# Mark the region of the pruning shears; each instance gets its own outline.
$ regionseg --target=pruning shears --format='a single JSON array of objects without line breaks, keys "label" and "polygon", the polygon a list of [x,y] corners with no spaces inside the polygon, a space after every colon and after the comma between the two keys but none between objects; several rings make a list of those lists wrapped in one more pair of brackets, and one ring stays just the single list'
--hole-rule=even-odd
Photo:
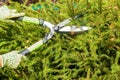
[{"label": "pruning shears", "polygon": [[[59,32],[62,33],[65,32],[63,33],[76,32],[74,33],[78,32],[82,32],[87,31],[93,28],[85,26],[81,26],[80,28],[78,28],[75,26],[64,26],[67,24],[70,22],[71,22],[72,18],[69,18],[61,22],[56,25],[53,24],[49,22],[42,19],[33,18],[31,17],[24,16],[22,17],[17,18],[17,20],[27,22],[38,24],[45,26],[43,27],[48,27],[50,30],[50,32],[45,35],[45,37],[40,40],[29,47],[19,52],[19,54],[25,55],[28,54],[33,51],[39,47],[43,44],[45,43],[50,39],[51,39],[55,32]],[[84,14],[79,14],[75,16],[74,19],[81,17],[83,17]]]}]

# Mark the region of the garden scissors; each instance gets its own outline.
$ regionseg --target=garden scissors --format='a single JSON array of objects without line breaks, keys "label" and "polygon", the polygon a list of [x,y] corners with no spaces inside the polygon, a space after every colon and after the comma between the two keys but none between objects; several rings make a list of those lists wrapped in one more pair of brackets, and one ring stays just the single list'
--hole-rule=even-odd
[{"label": "garden scissors", "polygon": [[[79,28],[78,28],[75,26],[64,26],[67,24],[70,22],[71,22],[72,18],[69,18],[61,22],[56,25],[54,25],[51,23],[42,19],[33,18],[25,16],[17,18],[17,20],[24,21],[24,22],[28,22],[38,24],[44,25],[42,26],[47,27],[50,29],[50,32],[45,35],[45,37],[40,40],[29,47],[25,49],[24,50],[19,52],[20,54],[24,55],[28,54],[33,51],[39,47],[43,44],[45,43],[50,39],[51,39],[55,32],[59,32],[61,33],[65,32],[63,33],[76,32],[74,33],[78,32],[82,32],[92,29],[91,27],[83,26],[82,26]],[[79,14],[75,16],[74,19],[81,17],[83,17],[84,14]]]}]

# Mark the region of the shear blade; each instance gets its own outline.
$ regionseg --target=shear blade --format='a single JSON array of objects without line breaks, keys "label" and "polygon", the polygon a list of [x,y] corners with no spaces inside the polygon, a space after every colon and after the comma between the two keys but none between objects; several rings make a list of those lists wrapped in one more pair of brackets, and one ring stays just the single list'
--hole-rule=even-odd
[{"label": "shear blade", "polygon": [[52,28],[53,27],[55,26],[49,22],[45,21],[44,20],[43,26],[47,26]]},{"label": "shear blade", "polygon": [[81,32],[86,31],[92,29],[91,27],[83,26],[79,27],[81,28],[76,28],[76,26],[68,26],[64,27],[60,29],[59,28],[59,32]]}]

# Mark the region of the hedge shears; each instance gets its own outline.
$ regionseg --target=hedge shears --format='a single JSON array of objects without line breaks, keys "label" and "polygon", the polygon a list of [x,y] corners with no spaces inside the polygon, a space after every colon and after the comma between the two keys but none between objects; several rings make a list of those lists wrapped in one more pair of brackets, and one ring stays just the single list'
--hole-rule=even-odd
[{"label": "hedge shears", "polygon": [[[87,31],[93,28],[85,26],[81,26],[80,28],[78,28],[75,26],[64,26],[73,20],[71,19],[73,18],[69,18],[61,22],[56,25],[53,24],[49,22],[42,19],[35,18],[24,16],[22,17],[17,18],[17,20],[27,22],[38,24],[43,25],[41,26],[48,27],[50,31],[50,32],[45,35],[45,37],[40,40],[29,47],[19,52],[19,54],[25,55],[28,54],[33,51],[39,47],[43,44],[45,43],[50,39],[51,39],[55,32],[65,33],[76,32],[74,33],[78,32],[82,32]],[[75,16],[74,19],[81,17],[85,16],[83,15],[85,14],[79,14]]]}]

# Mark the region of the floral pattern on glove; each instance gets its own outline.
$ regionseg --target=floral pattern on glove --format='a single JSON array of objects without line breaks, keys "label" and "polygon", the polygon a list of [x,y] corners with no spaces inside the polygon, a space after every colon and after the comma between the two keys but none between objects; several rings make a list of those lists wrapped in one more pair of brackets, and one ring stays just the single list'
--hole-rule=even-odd
[{"label": "floral pattern on glove", "polygon": [[13,68],[18,68],[16,67],[20,64],[22,57],[26,57],[24,55],[18,54],[18,51],[13,51],[2,55],[3,63],[2,67],[3,65],[3,67],[6,66]]}]

